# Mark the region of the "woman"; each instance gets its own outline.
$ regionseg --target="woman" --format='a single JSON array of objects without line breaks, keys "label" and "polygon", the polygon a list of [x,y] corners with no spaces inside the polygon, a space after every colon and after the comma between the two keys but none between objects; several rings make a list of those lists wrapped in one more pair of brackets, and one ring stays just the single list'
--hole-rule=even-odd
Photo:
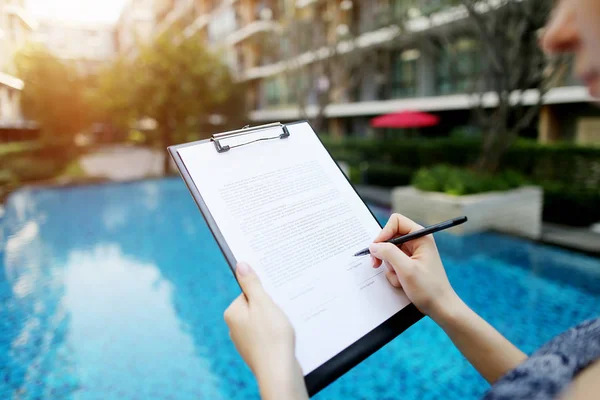
[{"label": "woman", "polygon": [[[395,287],[402,287],[414,305],[431,318],[443,329],[466,358],[492,386],[485,399],[583,399],[600,398],[600,320],[585,322],[554,339],[532,355],[528,357],[465,305],[453,290],[447,278],[434,241],[431,236],[409,242],[400,249],[383,241],[420,229],[419,225],[400,215],[393,215],[390,220],[370,248],[376,269],[385,261],[388,281]],[[247,264],[239,263],[236,273],[246,297],[242,295],[234,301],[224,314],[231,336],[238,350],[257,378],[263,399],[306,399],[307,395],[301,370],[295,358],[294,332],[287,318],[263,290],[257,276]],[[600,95],[600,0],[558,0],[553,17],[542,38],[542,46],[548,53],[575,52],[577,74],[586,82],[592,95]]]}]

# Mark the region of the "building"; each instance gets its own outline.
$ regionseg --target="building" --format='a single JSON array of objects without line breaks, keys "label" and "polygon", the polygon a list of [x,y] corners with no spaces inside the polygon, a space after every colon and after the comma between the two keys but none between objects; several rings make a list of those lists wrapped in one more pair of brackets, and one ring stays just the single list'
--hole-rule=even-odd
[{"label": "building", "polygon": [[36,22],[26,11],[22,0],[0,0],[0,136],[3,140],[8,136],[13,136],[12,131],[28,126],[22,117],[20,107],[20,92],[23,87],[23,82],[14,76],[13,58],[15,53],[30,39],[33,31],[36,27]]},{"label": "building", "polygon": [[121,54],[129,55],[135,54],[137,43],[141,44],[149,42],[153,37],[155,29],[153,7],[154,0],[130,0],[125,5],[116,24],[115,30],[117,51]]},{"label": "building", "polygon": [[116,47],[114,29],[113,25],[103,24],[80,23],[61,21],[45,20],[40,22],[35,35],[35,41],[43,45],[59,58],[73,62],[85,73],[94,73],[103,65],[112,59],[116,53]]},{"label": "building", "polygon": [[[403,110],[418,110],[436,113],[442,117],[443,125],[439,128],[447,132],[455,128],[472,124],[472,97],[469,93],[477,70],[483,64],[476,37],[469,33],[464,22],[467,14],[460,8],[415,11],[402,34],[393,19],[405,3],[399,0],[156,0],[153,9],[157,35],[176,23],[181,25],[182,35],[196,35],[210,45],[223,51],[226,61],[239,80],[248,84],[249,119],[257,124],[275,121],[290,121],[314,116],[322,112],[327,121],[327,130],[334,135],[370,135],[369,120],[375,116]],[[573,79],[566,79],[547,93],[536,132],[540,141],[570,140],[583,143],[600,143],[600,112],[588,104],[590,99],[585,88]],[[424,33],[444,32],[452,32],[452,43],[437,46],[420,39]],[[331,55],[345,54],[355,58],[353,66],[324,65],[323,60],[335,58]],[[446,49],[449,45],[461,61],[457,67]],[[525,103],[536,104],[537,92],[529,91]],[[372,50],[365,56],[367,48]]]}]

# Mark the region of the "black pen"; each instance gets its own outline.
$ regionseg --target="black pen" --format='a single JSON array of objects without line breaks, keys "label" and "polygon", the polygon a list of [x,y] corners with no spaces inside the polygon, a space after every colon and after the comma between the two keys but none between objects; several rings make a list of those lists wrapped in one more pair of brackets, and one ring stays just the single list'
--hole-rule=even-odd
[{"label": "black pen", "polygon": [[[435,225],[429,226],[417,231],[386,241],[386,243],[391,243],[395,245],[400,245],[406,242],[437,232],[453,227],[460,225],[464,223],[468,220],[466,216],[455,218]],[[369,247],[354,254],[355,257],[362,256],[370,254]]]}]

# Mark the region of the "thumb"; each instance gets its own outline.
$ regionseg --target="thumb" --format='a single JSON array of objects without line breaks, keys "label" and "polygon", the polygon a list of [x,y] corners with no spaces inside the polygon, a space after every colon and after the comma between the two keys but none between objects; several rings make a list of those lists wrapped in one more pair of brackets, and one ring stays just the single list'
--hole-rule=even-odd
[{"label": "thumb", "polygon": [[412,267],[413,260],[395,245],[391,243],[372,243],[369,248],[371,255],[386,262],[393,267],[400,280],[407,275],[407,271]]},{"label": "thumb", "polygon": [[250,265],[244,262],[241,262],[236,265],[236,276],[239,283],[244,293],[249,301],[250,301],[264,294],[264,290],[260,281],[254,270],[250,266]]}]

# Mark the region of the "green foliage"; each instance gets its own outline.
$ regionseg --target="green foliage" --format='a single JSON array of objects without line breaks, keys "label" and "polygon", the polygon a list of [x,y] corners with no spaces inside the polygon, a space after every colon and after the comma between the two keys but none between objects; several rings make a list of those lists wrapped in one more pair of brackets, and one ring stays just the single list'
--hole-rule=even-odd
[{"label": "green foliage", "polygon": [[29,143],[22,143],[18,146],[10,146],[4,147],[13,149],[9,152],[5,151],[0,159],[0,187],[12,186],[23,183],[46,180],[54,178],[62,174],[63,172],[72,161],[81,155],[80,151],[72,146],[68,145],[53,144],[37,142],[31,142]]},{"label": "green foliage", "polygon": [[14,173],[10,170],[6,169],[2,169],[1,171],[0,169],[0,187],[12,184],[17,183],[18,180]]},{"label": "green foliage", "polygon": [[[119,59],[109,68],[102,72],[98,80],[98,91],[96,98],[105,120],[122,130],[128,131],[135,128],[135,123],[143,119],[149,119],[156,122],[157,135],[144,135],[157,139],[160,147],[164,148],[168,145],[207,137],[216,131],[221,131],[242,125],[245,121],[245,89],[235,82],[228,68],[222,61],[222,56],[211,51],[206,47],[204,41],[196,37],[185,38],[175,29],[171,29],[155,38],[151,44],[141,47],[135,59]],[[141,142],[140,136],[129,137],[136,142]]]},{"label": "green foliage", "polygon": [[73,143],[73,136],[89,127],[92,121],[93,108],[87,97],[87,90],[88,86],[85,78],[79,75],[75,67],[60,60],[42,46],[29,46],[15,56],[15,63],[18,75],[24,82],[24,86],[21,96],[21,104],[25,117],[36,121],[41,127],[43,138],[48,142]]},{"label": "green foliage", "polygon": [[439,165],[431,168],[423,168],[417,172],[412,181],[413,186],[421,190],[426,191],[442,192],[447,194],[459,196],[494,191],[503,191],[515,188],[523,185],[526,181],[521,175],[513,171],[507,171],[495,174],[484,173],[469,169],[454,167],[446,165]]},{"label": "green foliage", "polygon": [[[544,145],[528,140],[518,140],[504,155],[502,165],[517,174],[503,172],[500,185],[518,186],[522,177],[532,184],[543,186],[545,191],[544,220],[551,222],[585,226],[600,220],[600,151],[599,147],[583,147],[571,144],[560,144]],[[369,139],[349,138],[341,141],[328,138],[321,138],[334,158],[348,162],[356,171],[362,163],[367,162],[370,168],[360,173],[358,183],[366,183],[380,186],[391,187],[409,183],[413,175],[423,168],[429,168],[441,164],[467,168],[476,161],[482,144],[478,139],[464,138],[418,139],[407,139],[400,141],[386,141]],[[498,186],[497,182],[488,183],[484,182],[473,188],[469,181],[471,176],[462,176],[459,182],[456,173],[447,184],[447,190],[454,193],[481,191],[485,188]],[[420,185],[429,190],[447,191],[445,187],[439,186],[440,178],[421,178]],[[390,174],[411,175],[408,179]],[[379,172],[378,165],[382,165]]]},{"label": "green foliage", "polygon": [[141,48],[133,69],[129,73],[133,96],[132,108],[139,117],[148,117],[157,121],[159,130],[168,132],[168,144],[190,139],[190,133],[197,138],[210,135],[215,130],[223,127],[210,127],[210,115],[223,115],[227,124],[238,126],[240,116],[244,118],[243,90],[235,84],[227,66],[223,64],[219,55],[211,52],[205,46],[204,42],[195,37],[183,38],[177,31],[169,31],[157,37],[152,45]]},{"label": "green foliage", "polygon": [[19,182],[24,182],[44,180],[53,178],[59,175],[65,166],[59,161],[49,158],[43,158],[41,159],[28,156],[24,156],[14,159],[9,167],[11,172]]},{"label": "green foliage", "polygon": [[146,141],[147,135],[146,135],[142,132],[138,130],[133,130],[131,131],[130,131],[127,137],[127,141],[134,144],[144,144]]},{"label": "green foliage", "polygon": [[393,164],[415,169],[442,163],[454,165],[465,166],[472,164],[477,158],[482,143],[476,139],[433,138],[429,139],[417,138],[410,138],[399,140],[381,140],[362,138],[349,138],[342,141],[335,141],[322,137],[322,141],[335,158],[340,155],[345,161],[352,162],[366,161],[375,163],[384,161]]},{"label": "green foliage", "polygon": [[91,92],[90,97],[92,101],[96,106],[97,112],[96,116],[98,120],[110,123],[114,127],[126,131],[134,125],[139,114],[140,107],[138,103],[146,99],[136,99],[135,94],[136,74],[135,60],[131,60],[123,57],[118,57],[111,64],[100,71],[97,77],[95,90]]},{"label": "green foliage", "polygon": [[373,164],[368,164],[362,173],[363,183],[369,185],[385,187],[404,186],[410,184],[413,173],[412,169],[405,167],[380,163],[371,163]]},{"label": "green foliage", "polygon": [[70,178],[79,178],[86,177],[86,174],[79,160],[75,160],[70,163],[67,166],[62,173],[62,177],[63,176]]},{"label": "green foliage", "polygon": [[[349,138],[342,141],[322,140],[325,145],[335,158],[357,165],[364,161],[371,163],[385,163],[409,168],[416,172],[420,168],[443,164],[462,167],[470,167],[477,159],[481,145],[480,141],[476,139],[437,138],[433,139],[407,139],[400,141]],[[600,147],[584,147],[571,144],[562,144],[544,145],[528,140],[520,140],[509,149],[503,159],[504,169],[514,170],[535,183],[556,182],[589,188],[600,188]]]},{"label": "green foliage", "polygon": [[359,168],[355,166],[350,166],[350,174],[349,178],[352,183],[355,184],[360,184],[362,180],[361,172]]},{"label": "green foliage", "polygon": [[10,143],[0,144],[0,156],[4,157],[9,156],[12,154],[16,154],[39,149],[43,145],[35,140],[30,142],[14,142]]},{"label": "green foliage", "polygon": [[544,204],[543,217],[544,221],[567,225],[578,226],[588,226],[593,223],[600,221],[600,188],[592,189],[565,184],[555,183],[547,183],[543,185],[544,191]]}]

